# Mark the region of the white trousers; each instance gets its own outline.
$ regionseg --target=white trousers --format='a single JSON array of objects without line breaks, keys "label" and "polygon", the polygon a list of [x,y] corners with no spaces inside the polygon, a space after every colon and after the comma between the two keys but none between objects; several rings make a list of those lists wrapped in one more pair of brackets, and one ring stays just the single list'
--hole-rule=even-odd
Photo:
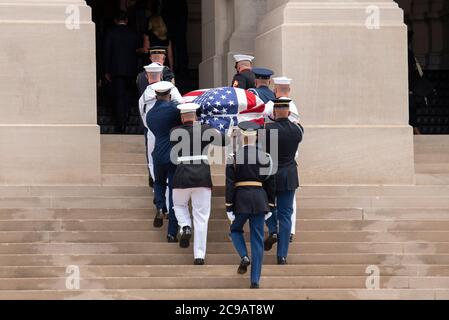
[{"label": "white trousers", "polygon": [[155,143],[155,137],[153,133],[149,130],[148,129],[147,136],[147,149],[148,165],[149,171],[153,181],[155,180],[154,171],[154,167],[152,153],[154,151]]},{"label": "white trousers", "polygon": [[195,259],[204,259],[206,255],[208,224],[211,208],[211,188],[192,188],[188,189],[173,189],[173,200],[176,217],[182,233],[182,227],[188,226],[192,228],[192,222],[189,210],[189,200],[191,199],[192,203],[192,207],[194,239],[194,255]]},{"label": "white trousers", "polygon": [[295,235],[296,233],[296,218],[297,214],[296,203],[296,192],[295,195],[293,203],[293,213],[291,219],[292,225],[291,234]]}]

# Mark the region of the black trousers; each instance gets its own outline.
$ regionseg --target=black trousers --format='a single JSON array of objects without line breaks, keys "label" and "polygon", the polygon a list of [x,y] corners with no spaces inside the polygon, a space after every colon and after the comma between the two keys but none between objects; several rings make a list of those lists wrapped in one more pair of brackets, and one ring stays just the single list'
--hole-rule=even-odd
[{"label": "black trousers", "polygon": [[116,124],[119,128],[122,132],[124,130],[128,120],[129,114],[136,88],[135,81],[134,77],[128,76],[114,76],[112,80],[112,86],[113,90],[115,118]]}]

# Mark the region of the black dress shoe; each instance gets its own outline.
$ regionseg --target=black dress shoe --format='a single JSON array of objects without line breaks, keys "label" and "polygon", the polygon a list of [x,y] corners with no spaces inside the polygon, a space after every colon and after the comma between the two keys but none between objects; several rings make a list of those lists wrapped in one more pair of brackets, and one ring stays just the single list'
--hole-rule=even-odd
[{"label": "black dress shoe", "polygon": [[253,289],[259,289],[259,284],[257,283],[251,283],[251,284],[250,288]]},{"label": "black dress shoe", "polygon": [[156,228],[161,228],[163,225],[163,221],[166,215],[166,213],[161,209],[159,209],[156,214],[155,218],[154,219],[153,226]]},{"label": "black dress shoe", "polygon": [[169,234],[168,236],[167,234],[167,239],[168,243],[177,243],[178,241],[177,237],[173,235]]},{"label": "black dress shoe", "polygon": [[294,239],[294,234],[291,234],[290,237],[290,243],[292,243]]},{"label": "black dress shoe", "polygon": [[240,274],[245,274],[247,271],[248,266],[250,265],[250,261],[249,257],[246,256],[242,258],[239,266],[237,271],[239,275]]},{"label": "black dress shoe", "polygon": [[277,264],[280,265],[286,265],[287,263],[287,258],[285,257],[277,257]]},{"label": "black dress shoe", "polygon": [[278,237],[277,233],[271,233],[264,242],[264,250],[266,251],[270,251],[275,243],[277,243],[278,239]]},{"label": "black dress shoe", "polygon": [[205,260],[203,259],[195,259],[194,261],[194,265],[203,265],[205,264]]},{"label": "black dress shoe", "polygon": [[183,226],[183,232],[181,236],[180,241],[179,243],[181,248],[188,248],[190,245],[190,240],[192,235],[192,231],[190,227],[189,226],[185,226],[184,228]]}]

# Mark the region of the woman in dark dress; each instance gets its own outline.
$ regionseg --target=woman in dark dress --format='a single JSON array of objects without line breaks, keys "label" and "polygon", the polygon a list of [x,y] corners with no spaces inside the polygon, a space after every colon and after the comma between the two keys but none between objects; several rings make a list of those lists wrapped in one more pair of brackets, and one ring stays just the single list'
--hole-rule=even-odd
[{"label": "woman in dark dress", "polygon": [[151,47],[158,46],[162,46],[167,47],[167,55],[168,65],[171,70],[173,70],[174,62],[173,55],[172,42],[168,37],[168,33],[167,28],[161,16],[155,16],[150,17],[148,26],[148,30],[144,36],[143,52],[147,53]]}]

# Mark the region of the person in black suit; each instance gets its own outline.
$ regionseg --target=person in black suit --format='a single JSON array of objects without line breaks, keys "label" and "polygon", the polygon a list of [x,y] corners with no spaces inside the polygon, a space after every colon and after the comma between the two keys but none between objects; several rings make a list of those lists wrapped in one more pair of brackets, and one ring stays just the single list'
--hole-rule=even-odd
[{"label": "person in black suit", "polygon": [[125,129],[130,107],[132,103],[131,100],[135,92],[135,87],[134,80],[137,74],[137,50],[139,46],[139,39],[136,33],[127,26],[128,20],[125,12],[120,12],[115,19],[115,24],[106,35],[104,43],[104,66],[105,78],[112,83],[113,92],[113,96],[115,103],[115,109],[116,123],[118,127],[118,131],[123,133]]}]

